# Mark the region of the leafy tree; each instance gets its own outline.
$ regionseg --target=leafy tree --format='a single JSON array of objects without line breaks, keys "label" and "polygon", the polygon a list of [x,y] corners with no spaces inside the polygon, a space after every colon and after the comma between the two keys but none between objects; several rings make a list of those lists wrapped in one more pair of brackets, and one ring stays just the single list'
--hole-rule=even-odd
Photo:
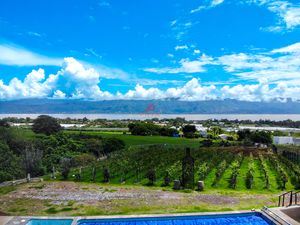
[{"label": "leafy tree", "polygon": [[23,162],[26,172],[26,173],[30,173],[31,176],[39,176],[44,174],[44,169],[42,165],[43,152],[33,144],[31,143],[29,144],[27,143],[23,152]]},{"label": "leafy tree", "polygon": [[166,186],[169,186],[171,181],[171,179],[168,171],[167,171],[164,177],[164,184],[162,185]]},{"label": "leafy tree", "polygon": [[210,139],[204,139],[200,141],[200,146],[205,147],[211,147],[213,145],[213,141]]},{"label": "leafy tree", "polygon": [[209,129],[213,136],[215,137],[219,135],[223,132],[221,128],[217,126],[214,126]]},{"label": "leafy tree", "polygon": [[272,144],[273,140],[272,139],[271,133],[266,131],[256,131],[252,133],[251,138],[254,143],[259,143],[268,145],[268,146]]},{"label": "leafy tree", "polygon": [[110,173],[108,168],[104,168],[103,172],[103,176],[104,180],[103,180],[105,183],[109,182],[110,178]]},{"label": "leafy tree", "polygon": [[103,155],[104,152],[103,147],[103,143],[101,139],[91,138],[93,139],[86,139],[85,142],[85,147],[87,151],[92,153],[98,158],[102,155]]},{"label": "leafy tree", "polygon": [[103,141],[103,153],[106,155],[108,155],[113,152],[119,150],[124,149],[125,145],[124,141],[116,138],[105,138]]},{"label": "leafy tree", "polygon": [[150,186],[154,185],[154,183],[156,180],[156,173],[154,169],[150,169],[147,173],[147,176],[145,177],[147,177],[149,181],[149,185],[152,185]]},{"label": "leafy tree", "polygon": [[196,131],[197,131],[195,125],[185,125],[182,129],[183,132],[185,137],[189,138],[193,138]]},{"label": "leafy tree", "polygon": [[48,135],[54,134],[62,130],[62,128],[55,118],[45,115],[41,115],[36,119],[35,119],[33,124],[32,129],[35,133],[40,133]]},{"label": "leafy tree", "polygon": [[2,119],[0,121],[0,127],[4,127],[8,128],[11,126],[9,124],[6,120]]},{"label": "leafy tree", "polygon": [[13,180],[11,179],[16,178],[24,177],[25,174],[23,170],[22,169],[22,165],[20,159],[15,155],[13,153],[9,148],[8,145],[2,142],[0,142],[0,182],[1,182],[9,180]]},{"label": "leafy tree", "polygon": [[245,139],[250,137],[251,133],[249,129],[243,129],[245,130],[240,130],[237,132],[238,136],[238,141],[243,141]]}]

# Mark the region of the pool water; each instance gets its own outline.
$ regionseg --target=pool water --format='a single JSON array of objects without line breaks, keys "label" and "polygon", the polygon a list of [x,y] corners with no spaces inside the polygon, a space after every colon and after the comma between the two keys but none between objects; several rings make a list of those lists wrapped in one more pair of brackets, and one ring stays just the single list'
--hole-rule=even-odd
[{"label": "pool water", "polygon": [[73,220],[71,219],[32,219],[25,225],[71,225]]},{"label": "pool water", "polygon": [[181,216],[167,217],[131,218],[106,219],[84,220],[79,221],[78,225],[203,225],[248,225],[273,225],[274,223],[265,218],[259,213],[244,213],[242,214],[234,214],[218,215],[196,216]]}]

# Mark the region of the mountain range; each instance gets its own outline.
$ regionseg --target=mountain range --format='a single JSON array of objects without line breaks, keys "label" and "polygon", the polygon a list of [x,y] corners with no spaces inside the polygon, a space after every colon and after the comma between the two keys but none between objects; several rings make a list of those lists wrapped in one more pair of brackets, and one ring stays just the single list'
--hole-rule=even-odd
[{"label": "mountain range", "polygon": [[219,100],[195,101],[180,101],[175,99],[155,100],[108,100],[102,101],[80,100],[36,99],[22,99],[18,100],[4,100],[0,101],[0,114],[6,114],[11,113],[15,114],[22,113],[40,113],[65,113],[69,114],[76,113],[148,113],[175,114],[300,114],[300,103],[289,100],[286,102],[275,101],[267,102],[256,102],[240,101],[231,99]]}]

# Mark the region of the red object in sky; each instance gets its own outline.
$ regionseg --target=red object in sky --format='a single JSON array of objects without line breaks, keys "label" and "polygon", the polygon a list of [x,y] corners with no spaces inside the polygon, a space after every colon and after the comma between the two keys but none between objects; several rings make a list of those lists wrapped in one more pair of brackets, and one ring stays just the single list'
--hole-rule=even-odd
[{"label": "red object in sky", "polygon": [[145,110],[146,113],[150,112],[154,112],[155,108],[155,105],[152,103],[150,103]]}]

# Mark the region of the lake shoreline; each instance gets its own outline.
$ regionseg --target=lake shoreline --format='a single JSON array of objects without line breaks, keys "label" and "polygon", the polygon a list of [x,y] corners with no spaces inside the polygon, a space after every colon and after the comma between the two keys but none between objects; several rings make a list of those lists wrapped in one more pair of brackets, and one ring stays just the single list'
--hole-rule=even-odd
[{"label": "lake shoreline", "polygon": [[95,114],[91,113],[84,113],[80,114],[76,113],[70,113],[66,114],[62,113],[54,113],[56,114],[48,113],[25,113],[15,114],[17,113],[10,114],[6,113],[4,114],[0,114],[0,119],[9,117],[24,118],[28,117],[33,119],[43,114],[62,119],[66,118],[79,119],[85,117],[92,120],[95,119],[121,120],[143,120],[155,118],[162,119],[173,119],[178,117],[183,118],[187,120],[204,120],[215,119],[219,120],[223,119],[234,120],[249,120],[253,121],[262,120],[266,120],[281,121],[289,119],[295,121],[300,121],[300,114],[185,114],[146,114],[142,113],[138,114],[138,113],[133,114],[127,113],[99,113]]}]

